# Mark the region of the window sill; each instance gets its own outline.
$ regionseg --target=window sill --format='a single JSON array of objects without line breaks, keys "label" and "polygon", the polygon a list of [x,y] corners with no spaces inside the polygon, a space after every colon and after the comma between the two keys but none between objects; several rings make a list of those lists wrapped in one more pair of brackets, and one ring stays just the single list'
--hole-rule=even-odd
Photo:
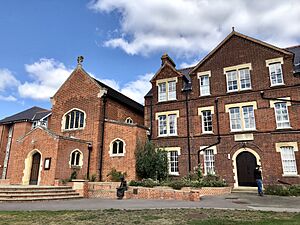
[{"label": "window sill", "polygon": [[124,154],[110,154],[110,157],[124,157],[126,155]]},{"label": "window sill", "polygon": [[77,131],[81,131],[85,129],[83,128],[78,128],[74,129],[62,129],[62,132],[68,132]]},{"label": "window sill", "polygon": [[199,97],[204,97],[211,96],[211,94],[202,94],[204,95],[199,95]]},{"label": "window sill", "polygon": [[291,127],[282,127],[278,128],[277,126],[276,130],[289,130],[293,128]]},{"label": "window sill", "polygon": [[176,135],[161,135],[157,136],[158,138],[171,137],[178,137],[177,133]]},{"label": "window sill", "polygon": [[73,169],[81,169],[83,167],[79,165],[77,166],[75,165],[71,165],[70,168]]},{"label": "window sill", "polygon": [[214,132],[210,131],[212,132],[202,132],[202,136],[203,135],[209,134],[208,135],[214,134]]},{"label": "window sill", "polygon": [[169,173],[170,176],[179,176],[179,172],[177,173]]},{"label": "window sill", "polygon": [[252,89],[253,88],[248,88],[246,89],[241,89],[229,91],[228,92],[228,89],[226,93],[228,94],[233,93],[238,93],[242,92],[251,91]]},{"label": "window sill", "polygon": [[279,84],[274,84],[269,87],[273,88],[272,87],[285,86],[285,84],[283,83]]},{"label": "window sill", "polygon": [[157,103],[161,103],[170,102],[177,101],[177,99],[171,99],[171,100],[157,101]]},{"label": "window sill", "polygon": [[250,129],[248,130],[232,130],[229,132],[234,133],[248,133],[249,131],[249,133],[257,131],[256,129]]},{"label": "window sill", "polygon": [[282,174],[282,177],[286,177],[295,178],[299,178],[300,176],[300,175],[296,174]]}]

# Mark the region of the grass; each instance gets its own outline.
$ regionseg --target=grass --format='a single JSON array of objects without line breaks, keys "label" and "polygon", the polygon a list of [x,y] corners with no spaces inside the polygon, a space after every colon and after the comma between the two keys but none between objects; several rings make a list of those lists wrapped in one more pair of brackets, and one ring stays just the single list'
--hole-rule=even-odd
[{"label": "grass", "polygon": [[300,213],[272,212],[250,211],[227,210],[205,209],[171,209],[135,210],[122,210],[111,209],[107,210],[83,211],[37,211],[15,212],[0,212],[0,225],[9,224],[19,225],[28,224],[37,224],[58,225],[76,224],[81,225],[85,224],[89,225],[94,224],[146,224],[177,224],[202,225],[206,224],[215,225],[219,224],[224,225],[237,224],[241,225],[260,224],[266,225],[270,224],[275,225],[296,225],[300,224]]}]

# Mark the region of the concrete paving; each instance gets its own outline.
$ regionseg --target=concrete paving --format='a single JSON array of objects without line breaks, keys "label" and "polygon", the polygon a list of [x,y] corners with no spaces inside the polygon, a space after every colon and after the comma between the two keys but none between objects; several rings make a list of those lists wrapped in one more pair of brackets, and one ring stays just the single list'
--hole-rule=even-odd
[{"label": "concrete paving", "polygon": [[181,201],[171,200],[135,200],[131,199],[125,200],[97,199],[60,200],[52,201],[22,202],[0,202],[0,211],[25,211],[48,210],[52,211],[69,210],[85,210],[118,209],[122,209],[133,210],[140,209],[187,208],[205,208],[228,209],[251,210],[272,211],[283,212],[281,211],[294,212],[300,212],[300,197],[291,197],[269,196],[260,197],[253,193],[232,193],[234,194],[219,196],[203,196],[200,202]]}]

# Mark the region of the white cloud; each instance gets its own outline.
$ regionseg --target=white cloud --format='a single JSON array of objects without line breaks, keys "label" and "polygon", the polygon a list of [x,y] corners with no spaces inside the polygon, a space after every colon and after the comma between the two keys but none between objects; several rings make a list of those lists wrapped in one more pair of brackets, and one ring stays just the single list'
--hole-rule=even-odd
[{"label": "white cloud", "polygon": [[122,89],[121,87],[121,93],[134,100],[142,104],[144,104],[144,97],[151,88],[151,84],[150,82],[151,78],[155,75],[152,73],[147,73],[147,74],[139,76],[138,75],[138,79],[134,81],[132,81],[124,85]]},{"label": "white cloud", "polygon": [[11,95],[7,96],[0,95],[0,100],[3,101],[17,101],[17,97],[16,99],[15,97]]},{"label": "white cloud", "polygon": [[250,1],[246,0],[200,0],[163,0],[145,0],[141,1],[135,0],[95,0],[90,2],[89,7],[96,11],[110,13],[114,11],[120,13],[120,32],[114,32],[114,36],[109,38],[104,44],[105,46],[122,49],[129,54],[139,54],[146,55],[155,52],[162,52],[169,51],[178,56],[197,56],[202,51],[209,51],[214,47],[231,31],[231,27],[234,26],[238,32],[264,40],[280,47],[284,47],[298,43],[300,40],[300,7],[299,0],[254,0]]},{"label": "white cloud", "polygon": [[118,91],[120,90],[120,87],[118,82],[114,80],[108,79],[98,79],[97,77],[98,80],[112,88]]},{"label": "white cloud", "polygon": [[199,60],[193,60],[193,61],[189,63],[187,62],[182,62],[179,67],[180,68],[185,68],[192,67],[196,66],[199,62]]},{"label": "white cloud", "polygon": [[66,67],[64,64],[53,59],[42,58],[39,61],[32,64],[25,64],[25,69],[33,81],[29,82],[27,81],[19,86],[18,89],[20,96],[24,98],[29,98],[43,100],[48,100],[52,96],[53,96],[58,89],[68,77],[71,74],[72,70]]},{"label": "white cloud", "polygon": [[9,88],[11,88],[15,87],[19,85],[19,81],[14,77],[13,73],[9,70],[4,68],[5,69],[1,69],[0,67],[0,92],[2,92]]}]

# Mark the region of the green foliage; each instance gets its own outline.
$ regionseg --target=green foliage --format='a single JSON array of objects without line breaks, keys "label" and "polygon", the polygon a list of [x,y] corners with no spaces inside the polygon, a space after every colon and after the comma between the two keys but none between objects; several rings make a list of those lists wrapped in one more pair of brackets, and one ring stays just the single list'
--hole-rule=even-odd
[{"label": "green foliage", "polygon": [[284,185],[270,185],[265,187],[265,194],[273,195],[286,196],[300,196],[300,185],[282,186]]},{"label": "green foliage", "polygon": [[180,190],[182,187],[186,187],[187,183],[182,180],[176,180],[171,182],[167,185],[170,187],[171,187],[176,190]]},{"label": "green foliage", "polygon": [[122,177],[126,177],[127,174],[125,173],[127,172],[123,173],[121,172],[116,170],[115,168],[112,168],[111,172],[107,174],[107,177],[111,176],[110,177],[111,181],[115,182],[119,182],[121,178]]},{"label": "green foliage", "polygon": [[149,142],[146,142],[144,146],[140,144],[138,145],[136,153],[136,169],[137,175],[141,178],[150,178],[156,180],[161,180],[165,179],[168,175],[168,161],[167,154],[164,150],[158,149],[156,151],[155,147],[152,142],[148,141]]},{"label": "green foliage", "polygon": [[219,176],[210,174],[209,174],[204,177],[203,178],[200,182],[202,187],[222,187],[227,186],[226,182],[225,181],[220,179]]},{"label": "green foliage", "polygon": [[97,178],[96,174],[92,174],[92,175],[89,179],[90,182],[95,182]]},{"label": "green foliage", "polygon": [[73,170],[70,176],[70,180],[68,181],[72,181],[72,180],[77,178],[77,170]]},{"label": "green foliage", "polygon": [[141,180],[143,181],[135,181],[133,180],[129,182],[129,186],[137,186],[148,187],[152,188],[156,186],[160,186],[160,183],[150,178],[146,179]]}]

